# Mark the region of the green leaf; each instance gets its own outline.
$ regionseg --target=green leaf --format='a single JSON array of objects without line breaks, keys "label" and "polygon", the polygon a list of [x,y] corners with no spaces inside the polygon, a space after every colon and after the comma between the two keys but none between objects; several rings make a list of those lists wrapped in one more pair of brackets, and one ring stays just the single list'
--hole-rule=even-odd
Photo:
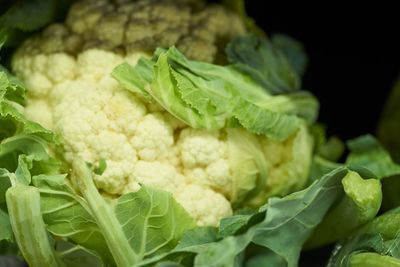
[{"label": "green leaf", "polygon": [[360,177],[358,173],[350,171],[342,180],[343,188],[345,192],[345,196],[341,199],[332,208],[315,230],[311,238],[307,241],[306,248],[315,248],[344,238],[350,235],[353,230],[362,225],[372,220],[379,211],[382,200],[382,194],[380,181],[376,179],[371,179],[365,180]]},{"label": "green leaf", "polygon": [[15,171],[18,165],[18,159],[20,154],[26,154],[25,162],[29,162],[29,168],[32,173],[53,173],[59,169],[60,165],[59,161],[54,159],[49,156],[49,144],[55,144],[59,142],[59,137],[52,132],[33,122],[26,119],[23,114],[23,105],[25,102],[25,87],[17,78],[13,76],[4,68],[0,68],[0,160],[0,168],[5,168],[11,172]]},{"label": "green leaf", "polygon": [[400,165],[393,162],[389,154],[373,136],[369,135],[365,135],[347,142],[347,144],[351,152],[348,156],[346,163],[349,167],[365,174],[366,176],[375,177],[379,179],[396,175],[400,174]]},{"label": "green leaf", "polygon": [[360,221],[359,226],[375,217],[379,210],[382,198],[382,194],[380,181],[376,179],[362,179],[358,173],[350,171],[342,180],[343,187],[345,192],[347,196],[353,200],[357,209],[355,212],[359,213],[358,217]]},{"label": "green leaf", "polygon": [[187,251],[173,251],[171,252],[155,256],[144,260],[132,266],[136,267],[153,266],[157,266],[161,265],[165,263],[173,262],[185,266],[193,266],[195,253],[194,253]]},{"label": "green leaf", "polygon": [[345,146],[343,142],[337,137],[333,136],[327,139],[325,143],[320,146],[317,152],[320,156],[327,160],[334,162],[338,161],[342,155],[345,150]]},{"label": "green leaf", "polygon": [[[124,86],[130,90],[136,92],[147,91],[160,105],[177,118],[194,128],[201,128],[209,130],[215,130],[227,127],[237,127],[241,125],[253,133],[264,134],[273,139],[284,140],[296,131],[305,122],[302,118],[312,123],[315,119],[318,109],[318,103],[312,95],[306,92],[298,92],[286,95],[273,96],[266,92],[263,87],[248,76],[231,66],[221,66],[200,62],[187,60],[174,46],[167,51],[158,48],[153,58],[156,62],[154,66],[154,74],[150,87],[148,83],[151,76],[150,61],[143,60],[140,66],[130,67],[126,64],[118,67],[113,71],[113,76]],[[140,77],[143,72],[144,77],[143,81],[134,77]]]},{"label": "green leaf", "polygon": [[158,267],[183,267],[185,266],[181,264],[176,262],[170,261],[164,261],[166,262],[161,262],[156,264],[155,266]]},{"label": "green leaf", "polygon": [[272,34],[271,40],[275,47],[281,50],[285,54],[294,70],[301,76],[305,73],[308,62],[308,58],[306,54],[305,50],[302,44],[298,41],[285,34]]},{"label": "green leaf", "polygon": [[[389,264],[397,264],[400,260],[398,251],[398,247],[400,243],[400,210],[397,208],[383,214],[377,217],[373,220],[354,233],[353,235],[337,244],[331,257],[328,264],[329,267],[344,266],[363,266],[358,264],[364,263],[364,266],[374,266],[367,263],[373,263],[377,264],[377,260],[381,260],[382,266],[393,266]],[[367,255],[369,254],[361,255],[365,252],[375,253]]]},{"label": "green leaf", "polygon": [[102,158],[100,158],[99,162],[97,167],[93,170],[95,174],[100,175],[102,175],[106,169],[107,168],[107,164],[105,160]]},{"label": "green leaf", "polygon": [[[233,236],[228,236],[220,240],[213,242],[194,242],[186,246],[177,248],[168,253],[145,260],[140,266],[150,266],[158,262],[172,259],[178,255],[189,257],[195,253],[194,266],[234,266],[241,263],[242,253],[249,244],[254,243],[265,249],[263,256],[270,259],[273,258],[275,262],[283,262],[288,266],[297,266],[298,258],[303,244],[330,208],[343,194],[341,180],[348,171],[344,168],[338,168],[322,178],[305,190],[294,193],[283,198],[273,198],[259,211],[265,214],[265,218],[260,222],[250,227],[244,233]],[[234,225],[243,225],[241,218],[237,217],[234,219],[226,221],[222,226],[222,231],[226,231],[226,226],[236,228]],[[199,240],[197,237],[193,240]],[[188,231],[187,235],[191,235]]]},{"label": "green leaf", "polygon": [[262,253],[251,258],[246,262],[246,267],[256,267],[261,266],[266,267],[270,267],[287,266],[287,263],[283,258],[267,249],[267,252],[263,253]]},{"label": "green leaf", "polygon": [[7,190],[11,185],[11,181],[9,177],[10,173],[8,170],[1,168],[0,169],[0,204],[5,203],[5,194]]},{"label": "green leaf", "polygon": [[0,37],[7,36],[6,46],[17,46],[28,36],[30,32],[37,30],[58,18],[62,17],[72,2],[71,0],[36,0],[22,1],[20,0],[15,3],[10,9],[0,16]]},{"label": "green leaf", "polygon": [[193,229],[186,231],[183,235],[175,249],[180,250],[178,249],[183,249],[187,247],[190,247],[207,243],[213,242],[217,240],[218,228],[210,226],[207,226],[203,227],[197,227]]},{"label": "green leaf", "polygon": [[115,211],[116,216],[125,234],[131,242],[129,242],[134,251],[142,258],[168,251],[174,248],[177,244],[179,239],[186,230],[195,227],[194,221],[178,203],[173,198],[171,193],[146,187],[143,184],[141,188],[138,192],[121,196],[118,201]]},{"label": "green leaf", "polygon": [[256,224],[260,222],[264,219],[265,215],[265,212],[257,212],[251,215],[236,215],[226,218],[224,218],[221,220],[219,229],[218,236],[222,238],[235,235],[242,234],[251,227]]},{"label": "green leaf", "polygon": [[1,35],[0,33],[0,51],[1,49],[4,45],[6,41],[6,36],[5,35]]},{"label": "green leaf", "polygon": [[105,240],[100,230],[91,214],[86,202],[83,198],[76,194],[72,188],[66,182],[66,175],[39,175],[32,178],[34,184],[40,191],[41,210],[43,219],[47,226],[47,230],[55,236],[62,238],[66,238],[86,248],[97,252],[101,257],[104,263],[111,265],[114,264],[112,257]]},{"label": "green leaf", "polygon": [[223,266],[235,266],[235,262],[237,261],[240,254],[249,244],[254,233],[254,229],[250,228],[245,234],[237,236],[230,236],[221,240],[217,242],[206,243],[197,246],[189,247],[184,248],[184,252],[185,251],[191,252],[196,254],[194,261],[194,266],[200,266],[204,267],[208,266],[212,267]]},{"label": "green leaf", "polygon": [[[39,202],[37,187],[28,186],[31,182],[32,175],[34,178],[34,184],[41,185],[37,180],[46,180],[52,185],[63,182],[64,175],[56,176],[48,175],[58,172],[61,163],[50,156],[50,145],[58,143],[58,137],[52,132],[35,123],[28,120],[23,116],[23,105],[25,101],[25,88],[23,84],[2,67],[0,73],[0,136],[0,167],[4,167],[0,171],[0,198],[3,202],[6,195],[9,215],[17,241],[26,259],[34,266],[60,265],[64,264],[53,248],[52,240],[48,239],[47,227],[57,233],[59,238],[67,238],[97,248],[105,259],[110,254],[100,233],[96,230],[96,225],[88,214],[82,211],[83,208],[76,204],[76,199],[67,199],[67,194],[59,193],[66,188],[51,191],[52,196],[47,198],[42,195]],[[41,214],[42,210],[49,215],[45,224]],[[69,255],[69,259],[78,256],[77,252]],[[70,188],[69,197],[76,194]],[[35,213],[30,217],[28,210]],[[26,217],[21,216],[21,212],[25,212]],[[33,198],[30,204],[29,197]],[[42,175],[35,178],[36,174]],[[22,210],[26,205],[26,211]],[[44,206],[38,207],[39,203]],[[104,249],[100,249],[102,244]]]},{"label": "green leaf", "polygon": [[266,215],[264,220],[250,228],[246,233],[236,236],[230,236],[216,243],[205,244],[197,248],[195,248],[189,250],[198,253],[195,259],[195,263],[206,265],[214,262],[216,264],[211,266],[231,266],[238,254],[251,242],[267,248],[272,257],[280,257],[285,261],[288,266],[297,266],[298,257],[301,250],[302,245],[315,227],[321,220],[331,206],[342,193],[340,181],[342,177],[346,174],[346,170],[342,168],[334,171],[322,178],[307,189],[292,194],[280,199],[276,198],[272,198],[260,211],[265,211]]},{"label": "green leaf", "polygon": [[248,74],[256,81],[260,84],[271,94],[280,94],[295,91],[300,89],[301,85],[300,77],[291,64],[284,52],[280,49],[274,46],[273,42],[254,35],[249,34],[235,38],[227,47],[226,50],[229,60],[235,67]]},{"label": "green leaf", "polygon": [[9,88],[5,91],[3,91],[5,95],[4,96],[5,99],[15,102],[21,105],[25,105],[25,87],[23,83],[9,72],[7,69],[0,65],[0,88]]},{"label": "green leaf", "polygon": [[[206,63],[187,60],[176,48],[172,47],[166,53],[172,73],[177,82],[178,90],[181,93],[182,99],[203,114],[215,113],[212,115],[227,117],[231,113],[243,124],[248,121],[255,124],[252,119],[248,119],[243,115],[243,111],[252,111],[245,115],[251,115],[255,111],[257,115],[251,116],[256,118],[271,117],[277,117],[281,114],[282,120],[288,119],[286,115],[297,115],[311,122],[315,120],[315,116],[318,109],[318,103],[313,96],[306,92],[300,92],[287,95],[273,96],[266,92],[262,86],[246,75],[237,70],[232,66],[220,66]],[[259,127],[264,124],[261,122],[256,125]],[[254,129],[245,126],[248,130],[252,131]],[[292,122],[296,121],[293,117]]]},{"label": "green leaf", "polygon": [[299,128],[302,123],[298,117],[291,115],[287,115],[280,113],[270,111],[248,102],[244,100],[239,100],[235,109],[234,115],[243,126],[252,132],[258,134],[264,134],[268,137],[275,140],[285,140],[290,136]]},{"label": "green leaf", "polygon": [[381,255],[377,253],[366,252],[364,253],[360,253],[353,256],[352,257],[350,262],[350,266],[355,267],[374,267],[378,266],[391,267],[400,267],[400,260],[389,256],[383,255]]},{"label": "green leaf", "polygon": [[32,1],[26,1],[18,4],[9,9],[6,13],[1,16],[0,21],[0,26],[7,28],[20,29],[18,30],[29,31],[35,30],[46,24],[50,20],[51,14],[51,1],[41,0],[36,0]]},{"label": "green leaf", "polygon": [[152,99],[151,95],[144,89],[152,83],[154,74],[153,69],[154,62],[151,61],[145,58],[141,57],[135,67],[133,69],[128,63],[124,63],[118,66],[112,71],[111,76],[115,79],[124,87],[130,91],[137,94],[142,95],[149,101],[153,100]]},{"label": "green leaf", "polygon": [[244,202],[260,194],[265,186],[268,173],[268,164],[263,153],[259,139],[254,135],[243,129],[226,129],[229,154],[228,158],[231,168],[232,180],[233,182],[230,194],[230,201],[234,209],[239,206]]},{"label": "green leaf", "polygon": [[56,243],[56,251],[60,258],[66,266],[71,267],[81,267],[94,266],[92,267],[109,266],[100,260],[99,255],[91,251],[84,247],[77,245],[61,240]]},{"label": "green leaf", "polygon": [[317,155],[315,155],[312,160],[310,171],[308,179],[308,184],[311,184],[315,181],[319,179],[323,176],[335,169],[342,166],[342,164],[332,162],[321,157]]},{"label": "green leaf", "polygon": [[1,209],[0,210],[0,241],[4,240],[11,241],[13,234],[9,218],[8,214]]},{"label": "green leaf", "polygon": [[198,112],[197,110],[192,108],[180,98],[177,84],[170,71],[166,54],[161,54],[155,66],[155,75],[151,85],[151,89],[150,93],[157,101],[157,102],[173,115],[188,124],[194,128],[202,128],[210,130],[218,129],[223,127],[225,123],[223,116],[217,117],[212,114]]},{"label": "green leaf", "polygon": [[276,254],[283,258],[288,266],[297,266],[298,258],[303,245],[318,224],[320,223],[327,212],[335,202],[343,196],[341,180],[346,174],[347,170],[343,168],[338,168],[323,177],[318,181],[306,189],[292,194],[280,199],[274,198],[270,199],[268,203],[263,209],[266,210],[266,217],[264,221],[255,226],[256,230],[252,241],[258,245],[271,249],[270,254]]},{"label": "green leaf", "polygon": [[73,163],[73,168],[76,180],[94,219],[104,237],[117,265],[120,266],[131,266],[147,257],[155,255],[169,251],[177,245],[178,241],[184,232],[195,227],[194,221],[187,213],[174,199],[171,193],[142,186],[138,192],[122,195],[116,202],[107,200],[102,198],[96,188],[92,179],[92,175],[89,169],[83,160],[78,159]]},{"label": "green leaf", "polygon": [[[69,237],[90,246],[90,240],[105,243],[103,239],[96,240],[96,225],[90,225],[90,221],[79,217],[86,215],[75,208],[73,213],[66,213],[73,216],[65,216],[62,221],[55,222],[54,217],[49,216],[54,220],[49,220],[43,221],[42,214],[51,213],[64,212],[69,207],[64,203],[57,202],[64,200],[58,196],[63,195],[63,192],[53,190],[52,193],[57,196],[54,198],[41,199],[38,187],[28,186],[17,183],[8,189],[6,195],[10,221],[18,245],[26,261],[32,266],[103,266],[102,262],[97,254],[84,247],[78,245],[74,245],[60,240],[56,242],[56,248],[54,248],[54,241],[48,234],[46,230],[52,228],[58,235],[57,228],[60,229],[60,224],[64,226],[63,230],[69,233],[56,236],[59,238],[65,238]],[[48,177],[43,176],[33,180],[39,180],[39,185],[46,177],[49,183],[57,184],[53,180],[60,180],[65,177],[60,175],[60,177]],[[113,261],[103,260],[104,263],[110,266],[114,265]],[[85,229],[90,230],[90,234],[83,237]],[[109,254],[107,248],[104,249],[97,252]],[[3,218],[1,218],[2,231],[8,228],[3,229]],[[100,254],[104,260],[107,255]],[[60,188],[68,186],[59,184]],[[95,244],[97,249],[101,244]],[[80,233],[81,239],[76,238]],[[50,189],[46,188],[48,194]],[[74,193],[70,189],[70,194]],[[64,193],[64,198],[68,195]],[[67,224],[71,220],[70,225]]]},{"label": "green leaf", "polygon": [[350,261],[353,255],[357,254],[364,251],[379,251],[384,252],[384,241],[379,234],[367,234],[363,233],[358,235],[354,235],[346,240],[345,242],[339,242],[336,246],[330,258],[327,267],[345,266],[346,267],[351,266]]},{"label": "green leaf", "polygon": [[317,179],[320,174],[328,171],[336,166],[343,165],[357,173],[353,172],[343,182],[346,195],[341,201],[336,204],[318,227],[306,245],[306,248],[312,248],[333,242],[346,237],[355,229],[373,219],[376,215],[380,207],[382,200],[382,196],[381,183],[378,179],[389,177],[400,172],[400,166],[394,163],[388,153],[373,136],[365,135],[347,142],[350,152],[346,160],[345,164],[339,164],[323,159],[319,156],[315,156],[312,164],[310,175],[310,180]]}]

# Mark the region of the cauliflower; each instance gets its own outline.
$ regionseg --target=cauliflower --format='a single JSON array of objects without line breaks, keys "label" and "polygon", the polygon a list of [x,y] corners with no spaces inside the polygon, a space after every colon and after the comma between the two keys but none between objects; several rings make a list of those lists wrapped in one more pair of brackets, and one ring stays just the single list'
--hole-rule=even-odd
[{"label": "cauliflower", "polygon": [[244,205],[258,206],[269,196],[286,194],[303,186],[308,173],[312,151],[311,138],[306,126],[300,127],[298,131],[285,141],[274,141],[264,136],[254,134],[240,128],[223,129],[214,131],[194,129],[177,119],[157,103],[144,101],[142,96],[129,92],[110,76],[111,71],[123,61],[135,66],[140,56],[148,57],[157,46],[168,47],[174,45],[189,58],[209,62],[219,62],[226,43],[234,37],[245,33],[245,27],[240,17],[218,5],[207,5],[200,1],[156,1],[144,0],[136,1],[84,0],[73,4],[64,24],[57,23],[49,26],[40,34],[25,41],[12,58],[12,70],[28,87],[28,96],[25,112],[26,117],[62,135],[63,141],[58,153],[70,164],[77,156],[95,164],[105,158],[107,167],[102,175],[95,175],[94,179],[97,187],[106,195],[118,196],[125,193],[138,191],[141,184],[169,191],[196,221],[198,225],[218,225],[221,218],[232,216],[234,208]]}]

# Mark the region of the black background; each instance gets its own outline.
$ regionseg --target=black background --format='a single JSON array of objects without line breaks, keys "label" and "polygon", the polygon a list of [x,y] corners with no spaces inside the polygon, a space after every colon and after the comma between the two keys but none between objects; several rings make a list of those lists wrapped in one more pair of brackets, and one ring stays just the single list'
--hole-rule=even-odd
[{"label": "black background", "polygon": [[[385,101],[393,84],[400,73],[400,22],[398,9],[391,5],[386,6],[375,3],[369,7],[364,4],[355,8],[337,2],[306,6],[288,2],[274,3],[274,7],[267,2],[251,0],[246,2],[247,12],[267,34],[278,32],[287,34],[302,42],[309,57],[309,65],[303,80],[303,88],[312,91],[320,101],[320,112],[319,121],[327,125],[329,135],[337,135],[344,140],[356,137],[366,133],[374,133]],[[314,251],[302,253],[300,260],[300,266],[324,266],[333,247],[329,246]]]},{"label": "black background", "polygon": [[335,134],[345,140],[367,133],[374,133],[375,128],[388,93],[400,71],[400,22],[398,8],[388,5],[384,6],[376,3],[368,6],[364,3],[356,7],[351,7],[347,4],[337,2],[306,6],[283,1],[278,5],[271,6],[268,2],[251,0],[246,2],[247,12],[268,34],[279,32],[288,34],[303,43],[309,57],[308,69],[303,81],[303,88],[312,91],[320,101],[320,114],[319,121],[328,125],[328,134]]}]

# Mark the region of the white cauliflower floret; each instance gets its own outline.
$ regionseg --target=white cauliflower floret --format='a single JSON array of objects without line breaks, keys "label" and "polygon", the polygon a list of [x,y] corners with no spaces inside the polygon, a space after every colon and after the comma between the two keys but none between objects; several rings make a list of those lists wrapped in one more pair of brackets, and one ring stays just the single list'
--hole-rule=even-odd
[{"label": "white cauliflower floret", "polygon": [[128,160],[115,160],[111,159],[106,161],[107,167],[102,175],[95,175],[94,180],[97,187],[110,194],[120,194],[126,191],[127,186],[130,181],[129,188],[132,188],[138,190],[139,188],[136,181],[131,181],[130,176],[131,178],[136,161],[134,156]]},{"label": "white cauliflower floret", "polygon": [[184,190],[178,193],[174,194],[175,199],[182,205],[195,220],[199,226],[212,225],[218,225],[221,218],[229,217],[232,216],[232,210],[231,206],[229,202],[223,195],[216,192],[207,188],[205,188],[195,184],[190,184],[185,186]]},{"label": "white cauliflower floret", "polygon": [[181,131],[179,138],[179,142],[177,143],[178,149],[181,155],[181,159],[185,176],[193,183],[203,185],[209,187],[218,192],[224,193],[228,197],[232,187],[232,182],[228,157],[228,146],[226,140],[221,140],[221,132],[210,132],[198,129],[187,128]]},{"label": "white cauliflower floret", "polygon": [[37,122],[43,126],[48,129],[52,129],[53,127],[52,113],[52,109],[50,105],[47,100],[34,100],[28,99],[24,112],[30,120]]},{"label": "white cauliflower floret", "polygon": [[48,78],[55,84],[62,82],[66,80],[71,80],[75,78],[76,72],[76,63],[75,59],[71,56],[64,53],[55,53],[57,54],[52,54],[48,56],[47,67]]},{"label": "white cauliflower floret", "polygon": [[78,60],[78,70],[81,77],[84,80],[90,81],[95,83],[104,77],[109,76],[114,67],[120,64],[125,60],[120,56],[114,53],[110,53],[110,52],[97,49],[90,49],[78,55],[77,62]]},{"label": "white cauliflower floret", "polygon": [[138,124],[136,133],[130,140],[133,146],[137,149],[139,157],[144,160],[151,161],[158,159],[165,159],[168,155],[170,149],[174,142],[173,133],[172,129],[169,124],[165,122],[164,117],[159,113],[152,113],[144,116]]},{"label": "white cauliflower floret", "polygon": [[183,130],[180,135],[180,141],[178,144],[181,152],[182,162],[185,167],[192,168],[198,166],[205,166],[219,159],[228,153],[226,151],[227,148],[225,143],[219,140],[219,132],[210,132],[198,129],[187,128]]},{"label": "white cauliflower floret", "polygon": [[135,177],[137,182],[144,184],[151,187],[160,188],[173,193],[184,189],[185,181],[185,177],[177,172],[174,166],[166,162],[149,162],[140,160],[135,164],[135,168],[133,172],[133,176]]},{"label": "white cauliflower floret", "polygon": [[47,63],[48,56],[43,55],[39,55],[31,56],[23,54],[19,56],[17,55],[15,56],[21,58],[21,60],[15,61],[13,65],[13,70],[17,76],[19,76],[30,90],[28,92],[28,96],[39,97],[46,97],[51,89],[53,84],[49,76],[46,75],[47,71],[50,67]]}]

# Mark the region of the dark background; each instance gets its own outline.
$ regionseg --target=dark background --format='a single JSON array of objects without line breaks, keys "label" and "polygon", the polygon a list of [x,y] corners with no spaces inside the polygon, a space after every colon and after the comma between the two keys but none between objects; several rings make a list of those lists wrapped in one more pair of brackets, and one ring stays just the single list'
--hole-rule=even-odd
[{"label": "dark background", "polygon": [[[278,5],[270,6],[266,1],[263,7],[261,1],[249,0],[246,4],[247,12],[267,34],[278,32],[287,34],[302,42],[309,57],[309,65],[303,80],[303,88],[312,91],[320,102],[320,112],[319,121],[327,125],[328,135],[337,135],[344,140],[356,137],[366,133],[374,133],[383,106],[393,84],[400,73],[400,24],[399,15],[395,7],[389,5],[385,6],[374,3],[374,5],[353,7],[340,3],[330,4],[326,2],[324,6],[303,6],[295,6],[289,2],[283,2]],[[302,253],[300,260],[300,266],[306,267],[317,266],[324,266],[331,253],[333,246],[329,246],[314,251]]]},{"label": "dark background", "polygon": [[319,121],[328,125],[328,134],[335,134],[344,139],[350,139],[366,133],[374,133],[375,128],[386,98],[400,70],[400,25],[399,14],[394,6],[374,3],[371,7],[364,3],[357,7],[351,7],[347,4],[341,4],[337,2],[328,4],[304,6],[304,1],[299,7],[290,2],[281,1],[280,5],[272,6],[267,2],[262,6],[263,1],[248,0],[246,4],[248,14],[256,20],[257,24],[269,34],[276,32],[286,33],[303,43],[309,57],[309,65],[303,81],[303,88],[312,91],[320,101],[320,114]]}]

